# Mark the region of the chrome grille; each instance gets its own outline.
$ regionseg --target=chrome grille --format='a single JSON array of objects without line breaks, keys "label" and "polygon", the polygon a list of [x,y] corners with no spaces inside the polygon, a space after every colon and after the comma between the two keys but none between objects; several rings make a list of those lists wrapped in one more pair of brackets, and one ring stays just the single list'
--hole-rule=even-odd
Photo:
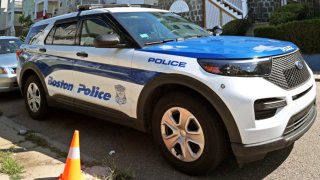
[{"label": "chrome grille", "polygon": [[[272,61],[272,68],[270,76],[266,77],[267,80],[281,87],[281,88],[288,89],[294,88],[302,84],[310,78],[310,74],[307,68],[307,66],[301,55],[299,51],[298,51],[291,54],[273,58]],[[302,69],[298,69],[295,64],[298,60],[299,61],[304,65]]]}]

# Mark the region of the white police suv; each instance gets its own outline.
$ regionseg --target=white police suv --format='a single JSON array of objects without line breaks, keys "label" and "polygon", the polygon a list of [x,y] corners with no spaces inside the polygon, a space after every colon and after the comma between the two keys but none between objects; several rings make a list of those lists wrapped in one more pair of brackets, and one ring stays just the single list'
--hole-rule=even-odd
[{"label": "white police suv", "polygon": [[18,82],[25,99],[25,103],[30,116],[36,119],[44,119],[49,106],[57,105],[129,126],[139,130],[152,133],[164,156],[168,162],[181,171],[191,174],[204,173],[220,164],[231,149],[239,164],[264,158],[267,153],[291,145],[309,129],[315,120],[316,114],[315,102],[316,87],[312,72],[304,61],[298,48],[292,43],[269,39],[248,37],[212,36],[200,27],[170,12],[156,9],[124,7],[93,8],[85,5],[80,11],[52,18],[35,23],[30,30],[18,58]]}]

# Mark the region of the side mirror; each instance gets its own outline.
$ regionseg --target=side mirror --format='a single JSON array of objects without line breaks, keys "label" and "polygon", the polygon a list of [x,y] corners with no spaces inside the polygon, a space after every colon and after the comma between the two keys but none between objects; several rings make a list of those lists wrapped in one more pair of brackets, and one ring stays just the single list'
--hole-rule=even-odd
[{"label": "side mirror", "polygon": [[120,41],[119,37],[115,34],[108,34],[104,35],[101,35],[97,36],[94,40],[94,46],[97,48],[113,48],[117,47],[120,43]]},{"label": "side mirror", "polygon": [[220,26],[215,26],[212,30],[212,31],[215,36],[221,36],[219,35],[223,33],[223,28]]}]

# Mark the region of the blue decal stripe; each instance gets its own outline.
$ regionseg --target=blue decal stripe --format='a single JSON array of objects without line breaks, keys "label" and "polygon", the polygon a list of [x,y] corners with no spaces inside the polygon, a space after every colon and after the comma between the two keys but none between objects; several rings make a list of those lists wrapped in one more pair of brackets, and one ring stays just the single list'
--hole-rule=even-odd
[{"label": "blue decal stripe", "polygon": [[55,71],[64,70],[68,70],[86,73],[88,74],[120,80],[142,85],[146,84],[150,80],[159,75],[164,73],[157,72],[138,69],[133,69],[131,68],[118,66],[99,63],[80,60],[63,58],[59,57],[49,56],[46,55],[38,59],[35,63],[40,70],[44,74],[45,78]]}]

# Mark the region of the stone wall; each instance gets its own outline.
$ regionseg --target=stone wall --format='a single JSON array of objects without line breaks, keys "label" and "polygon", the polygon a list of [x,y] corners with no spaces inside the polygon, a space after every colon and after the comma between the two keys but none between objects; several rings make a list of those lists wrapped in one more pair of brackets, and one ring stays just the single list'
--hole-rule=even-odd
[{"label": "stone wall", "polygon": [[[281,0],[248,0],[248,4],[249,8],[253,10],[253,13],[257,21],[268,21],[268,20],[271,15],[277,8],[281,6]],[[320,0],[288,0],[288,3],[296,2],[308,4],[310,11],[310,15],[320,15]]]},{"label": "stone wall", "polygon": [[313,16],[317,14],[320,14],[318,13],[319,9],[317,9],[316,5],[318,2],[318,5],[320,0],[298,0],[295,2],[303,3],[308,5],[310,10],[309,13],[309,15]]},{"label": "stone wall", "polygon": [[281,6],[281,0],[248,0],[248,6],[250,7],[248,8],[253,10],[253,14],[256,20],[264,22],[269,20],[269,18],[274,11],[279,7]]},{"label": "stone wall", "polygon": [[[185,18],[203,27],[204,25],[204,16],[203,18],[204,12],[204,1],[202,0],[185,0],[185,1],[188,5],[190,10],[189,12],[180,14],[181,15]],[[171,6],[175,1],[176,0],[159,0],[158,5],[159,5],[158,8],[163,9],[169,10],[169,9]]]},{"label": "stone wall", "polygon": [[320,0],[314,0],[314,8],[315,14],[316,16],[320,16]]}]

